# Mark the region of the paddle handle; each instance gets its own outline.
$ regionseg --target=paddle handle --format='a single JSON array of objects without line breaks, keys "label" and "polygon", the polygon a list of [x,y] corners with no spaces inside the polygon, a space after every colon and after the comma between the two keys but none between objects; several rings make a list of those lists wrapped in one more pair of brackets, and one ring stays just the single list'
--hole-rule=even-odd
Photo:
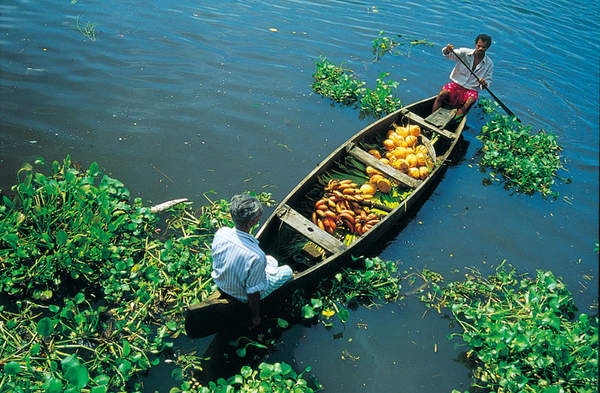
[{"label": "paddle handle", "polygon": [[[492,92],[487,86],[483,86],[483,87],[498,103],[507,113],[508,115],[512,117],[516,117],[514,113],[494,94]],[[461,57],[457,55],[453,48],[451,51],[459,60],[471,73],[479,82],[479,78],[480,79],[469,66],[465,63]],[[520,119],[516,118],[518,119],[516,120],[520,122]]]}]

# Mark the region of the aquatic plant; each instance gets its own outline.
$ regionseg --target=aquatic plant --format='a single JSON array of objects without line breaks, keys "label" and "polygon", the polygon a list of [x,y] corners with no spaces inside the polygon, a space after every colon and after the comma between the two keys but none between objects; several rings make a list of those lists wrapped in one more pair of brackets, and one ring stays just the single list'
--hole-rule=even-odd
[{"label": "aquatic plant", "polygon": [[17,173],[18,183],[11,188],[15,195],[12,199],[4,195],[0,207],[0,259],[4,267],[0,272],[0,291],[13,295],[31,295],[35,298],[51,298],[56,290],[83,287],[96,282],[111,269],[123,270],[133,264],[132,259],[144,246],[142,232],[153,229],[154,215],[141,206],[141,200],[136,199],[132,205],[126,203],[131,195],[121,182],[102,173],[96,163],[91,164],[88,170],[84,172],[72,167],[69,156],[61,163],[54,161],[49,168],[42,159],[35,161],[36,168],[26,163]]},{"label": "aquatic plant", "polygon": [[364,114],[380,117],[399,109],[402,105],[400,99],[393,95],[393,89],[397,88],[398,82],[383,79],[390,73],[381,73],[379,78],[376,81],[376,88],[373,90],[363,87],[366,83],[357,80],[351,75],[347,73],[352,71],[345,69],[340,66],[336,66],[323,57],[320,57],[320,60],[316,62],[316,71],[313,75],[313,82],[312,87],[315,92],[336,101],[347,105],[351,105],[358,102],[361,110]]},{"label": "aquatic plant", "polygon": [[[424,39],[418,39],[405,37],[404,39],[402,34],[397,34],[397,39],[384,36],[385,32],[381,30],[376,38],[372,42],[372,47],[376,62],[386,54],[389,54],[394,56],[401,55],[410,55],[410,47],[417,45],[424,45],[433,46],[433,43]],[[408,48],[405,52],[398,49],[399,46],[407,46]]]},{"label": "aquatic plant", "polygon": [[96,24],[92,23],[88,21],[84,26],[79,24],[79,16],[77,16],[76,21],[76,29],[85,37],[91,40],[92,41],[96,41]]},{"label": "aquatic plant", "polygon": [[393,95],[393,89],[398,88],[398,82],[383,79],[390,75],[388,73],[381,73],[379,77],[376,81],[376,87],[374,91],[366,87],[365,91],[360,100],[361,112],[372,115],[376,117],[381,117],[386,114],[391,113],[401,108],[402,106],[400,99]]},{"label": "aquatic plant", "polygon": [[[201,359],[192,353],[172,354],[173,342],[183,331],[183,311],[188,304],[204,300],[214,289],[210,273],[210,239],[220,226],[233,225],[226,200],[211,201],[192,214],[188,205],[177,206],[167,213],[167,226],[162,231],[156,226],[157,218],[139,199],[129,202],[130,193],[121,182],[102,173],[95,162],[86,170],[76,169],[68,156],[62,163],[54,161],[48,168],[41,158],[34,165],[26,164],[18,171],[16,185],[11,188],[13,196],[3,195],[0,204],[0,290],[12,300],[13,308],[0,307],[0,363],[4,373],[0,381],[0,390],[57,392],[87,389],[94,393],[113,391],[139,391],[137,376],[173,356],[183,375],[200,364]],[[271,203],[270,194],[258,194],[260,201]]]},{"label": "aquatic plant", "polygon": [[440,281],[431,284],[431,290],[420,297],[431,309],[448,309],[463,332],[452,334],[450,338],[459,336],[469,348],[467,356],[476,362],[473,373],[474,387],[500,392],[537,392],[542,393],[565,392],[596,392],[598,381],[598,317],[581,314],[573,319],[576,310],[571,294],[562,281],[549,271],[537,270],[535,278],[517,275],[514,269],[506,269],[502,264],[494,274],[486,278],[473,269],[463,281],[451,282],[445,285]]},{"label": "aquatic plant", "polygon": [[[481,134],[477,138],[483,142],[483,154],[480,165],[487,167],[502,174],[506,187],[525,193],[539,192],[545,197],[550,196],[555,198],[559,195],[551,189],[559,170],[563,168],[560,156],[561,147],[557,143],[556,136],[542,130],[532,133],[532,127],[524,125],[515,119],[497,112],[498,104],[489,100],[481,100],[480,104],[485,112],[491,116],[490,120],[483,126]],[[489,173],[490,180],[497,180],[495,171]]]},{"label": "aquatic plant", "polygon": [[357,80],[350,74],[352,71],[336,65],[326,59],[326,57],[320,56],[319,61],[315,62],[316,70],[313,76],[313,82],[312,87],[314,91],[337,102],[345,104],[351,104],[359,100],[364,90],[362,86],[366,83]]},{"label": "aquatic plant", "polygon": [[312,368],[308,367],[299,374],[295,372],[291,366],[284,362],[278,363],[263,363],[258,364],[257,370],[247,366],[243,366],[238,374],[232,376],[227,379],[221,378],[215,382],[211,381],[205,386],[192,386],[187,381],[182,384],[181,389],[175,387],[169,391],[172,393],[184,392],[195,393],[225,393],[248,392],[313,393],[322,389],[318,381],[315,388],[309,387],[309,382],[305,379],[304,375],[310,372]]},{"label": "aquatic plant", "polygon": [[364,266],[357,268],[345,268],[333,277],[322,281],[307,295],[300,289],[293,294],[292,307],[293,312],[305,319],[319,318],[324,325],[331,326],[330,318],[336,315],[342,323],[347,322],[350,314],[348,307],[360,303],[370,307],[378,302],[391,302],[399,299],[401,286],[400,279],[397,275],[397,267],[394,261],[384,261],[377,257],[364,259]]}]

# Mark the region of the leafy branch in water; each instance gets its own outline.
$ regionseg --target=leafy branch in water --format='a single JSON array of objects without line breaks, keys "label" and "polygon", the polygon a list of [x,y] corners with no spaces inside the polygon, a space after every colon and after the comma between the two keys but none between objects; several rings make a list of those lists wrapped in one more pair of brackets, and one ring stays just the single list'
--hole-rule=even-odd
[{"label": "leafy branch in water", "polygon": [[396,263],[392,261],[384,261],[379,258],[371,258],[364,261],[364,268],[356,269],[346,268],[331,278],[321,281],[311,293],[309,297],[305,297],[302,291],[297,291],[292,302],[292,309],[304,319],[319,318],[325,326],[331,326],[330,318],[336,315],[342,323],[348,322],[349,314],[348,307],[360,303],[370,306],[376,304],[376,301],[391,302],[399,298],[401,289],[400,280],[396,275],[397,269]]},{"label": "leafy branch in water", "polygon": [[88,21],[84,26],[79,24],[79,16],[77,16],[76,21],[76,29],[84,36],[92,41],[96,41],[96,24],[92,23]]},{"label": "leafy branch in water", "polygon": [[398,82],[385,80],[384,78],[390,75],[383,72],[377,80],[377,84],[375,90],[363,87],[366,83],[356,80],[353,75],[349,74],[351,71],[335,65],[329,61],[324,57],[320,57],[316,64],[316,70],[313,76],[313,82],[312,87],[315,92],[331,99],[337,102],[350,105],[360,102],[360,107],[362,112],[376,117],[379,117],[397,110],[402,106],[399,98],[393,96],[393,89],[397,88]]},{"label": "leafy branch in water", "polygon": [[314,91],[337,102],[345,104],[351,104],[359,100],[364,90],[363,86],[364,82],[356,80],[353,76],[348,73],[352,71],[345,69],[341,66],[337,66],[330,62],[324,57],[320,57],[316,64],[316,70],[313,76],[313,82],[312,87]]},{"label": "leafy branch in water", "polygon": [[394,81],[387,81],[383,78],[389,76],[389,73],[381,73],[379,78],[377,78],[375,90],[366,89],[364,94],[360,100],[361,110],[376,117],[381,117],[386,114],[393,112],[401,108],[402,105],[399,98],[393,96],[392,89],[396,89],[398,86],[398,82]]},{"label": "leafy branch in water", "polygon": [[[540,130],[536,133],[531,133],[531,126],[525,126],[513,118],[497,113],[498,104],[487,100],[481,100],[480,104],[485,112],[491,116],[490,120],[482,127],[482,132],[477,138],[483,142],[484,153],[480,165],[488,167],[500,173],[503,177],[507,188],[513,188],[519,192],[528,193],[539,191],[544,197],[551,196],[555,198],[559,195],[550,189],[559,170],[563,168],[560,158],[561,147],[556,143],[556,136]],[[491,180],[496,180],[495,173],[490,173]]]},{"label": "leafy branch in water", "polygon": [[538,270],[535,278],[517,275],[514,269],[507,270],[501,265],[494,274],[486,278],[476,271],[467,274],[464,281],[451,282],[444,286],[442,282],[431,283],[431,290],[420,298],[432,309],[448,308],[462,329],[462,333],[453,334],[450,338],[457,335],[469,346],[467,356],[475,361],[476,365],[473,375],[475,387],[498,392],[526,392],[547,393],[570,392],[594,392],[598,383],[598,318],[582,314],[573,319],[576,309],[571,294],[562,281],[554,276],[552,272]]},{"label": "leafy branch in water", "polygon": [[[307,367],[304,372],[297,374],[292,367],[284,362],[271,364],[263,362],[259,364],[257,369],[255,370],[248,366],[241,367],[240,373],[227,379],[221,378],[215,382],[210,381],[207,386],[193,388],[186,383],[182,385],[183,391],[191,393],[252,392],[279,392],[312,393],[321,389],[321,385],[317,383],[316,390],[310,387],[308,381],[304,378],[304,374],[310,372],[311,368]],[[170,392],[181,392],[182,390],[177,389]]]},{"label": "leafy branch in water", "polygon": [[[409,56],[411,47],[417,45],[424,45],[433,46],[432,42],[423,39],[407,38],[402,38],[402,34],[397,34],[398,40],[384,35],[385,33],[383,30],[379,32],[377,37],[373,40],[372,44],[373,52],[375,56],[375,61],[377,61],[388,53],[394,56],[407,54],[405,55]],[[408,48],[405,53],[397,48],[400,46],[407,46]]]}]

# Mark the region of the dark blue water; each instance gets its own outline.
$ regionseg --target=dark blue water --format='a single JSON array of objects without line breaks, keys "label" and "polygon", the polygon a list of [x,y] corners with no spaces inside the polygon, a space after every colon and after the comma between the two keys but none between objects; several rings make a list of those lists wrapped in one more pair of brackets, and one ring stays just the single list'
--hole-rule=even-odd
[{"label": "dark blue water", "polygon": [[[360,118],[355,109],[336,106],[310,92],[311,76],[319,54],[344,65],[373,87],[379,72],[387,71],[400,83],[397,94],[406,104],[435,94],[447,80],[452,64],[439,54],[445,43],[468,47],[479,32],[489,33],[494,41],[488,53],[496,64],[492,90],[522,121],[558,134],[568,172],[560,173],[573,183],[559,182],[555,188],[561,195],[556,201],[545,201],[539,196],[512,195],[499,185],[483,186],[477,162],[482,115],[479,109],[472,110],[464,136],[469,145],[461,161],[449,168],[439,186],[402,231],[380,248],[382,258],[399,260],[402,269],[427,267],[453,279],[462,275],[453,271],[469,265],[487,272],[505,259],[520,271],[534,274],[536,269],[549,269],[565,279],[581,311],[597,313],[598,265],[594,245],[598,240],[598,176],[599,8],[593,2],[537,1],[392,2],[336,1],[153,2],[49,1],[5,1],[0,4],[0,189],[9,188],[21,163],[40,157],[59,160],[69,154],[84,167],[94,160],[127,185],[134,195],[156,202],[184,196],[203,204],[203,193],[212,189],[225,198],[242,190],[268,190],[279,200],[329,152],[373,119]],[[416,392],[467,389],[470,379],[457,347],[445,337],[451,330],[448,321],[430,313],[421,319],[423,308],[413,297],[398,304],[353,313],[340,338],[340,328],[294,326],[282,336],[282,344],[264,360],[285,360],[300,368],[310,364],[328,392]],[[370,45],[380,30],[430,40],[435,47],[415,46],[406,56],[387,56],[374,64]],[[75,26],[95,23],[95,42],[84,36]],[[167,390],[150,378],[147,389]],[[197,342],[199,352],[209,343]]]}]

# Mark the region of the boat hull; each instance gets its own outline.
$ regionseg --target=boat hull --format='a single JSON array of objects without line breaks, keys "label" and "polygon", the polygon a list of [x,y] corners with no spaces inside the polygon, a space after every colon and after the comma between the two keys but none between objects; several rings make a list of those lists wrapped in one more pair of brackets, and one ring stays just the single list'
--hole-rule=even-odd
[{"label": "boat hull", "polygon": [[[443,148],[436,149],[437,164],[426,179],[418,183],[409,196],[405,199],[376,225],[349,245],[332,253],[324,260],[296,274],[293,279],[262,301],[262,309],[275,311],[282,305],[281,298],[298,288],[311,286],[338,270],[340,265],[348,263],[352,256],[356,257],[368,254],[375,244],[387,234],[398,232],[400,224],[438,183],[461,136],[466,122],[466,116],[461,121],[440,131]],[[328,171],[333,163],[347,155],[353,146],[373,134],[381,134],[390,128],[393,123],[399,124],[403,121],[420,122],[429,114],[435,96],[410,105],[371,124],[354,135],[330,154],[293,189],[281,202],[256,235],[263,249],[268,253],[270,245],[273,241],[273,235],[281,225],[281,212],[298,203],[315,184],[319,176]],[[189,307],[186,314],[186,332],[192,338],[203,337],[229,327],[238,325],[247,318],[247,305],[227,299],[220,299],[215,295],[206,301]],[[422,127],[428,127],[423,121]]]}]

